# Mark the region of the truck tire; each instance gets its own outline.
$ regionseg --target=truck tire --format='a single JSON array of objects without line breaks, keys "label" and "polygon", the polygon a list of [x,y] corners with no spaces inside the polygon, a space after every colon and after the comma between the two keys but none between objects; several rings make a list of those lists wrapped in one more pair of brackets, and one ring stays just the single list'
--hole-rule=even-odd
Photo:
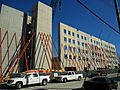
[{"label": "truck tire", "polygon": [[78,78],[78,81],[82,80],[81,79],[80,75]]},{"label": "truck tire", "polygon": [[17,90],[18,89],[22,88],[22,82],[17,82],[15,86],[16,86]]},{"label": "truck tire", "polygon": [[63,82],[66,83],[67,81],[66,77],[65,79],[64,77]]},{"label": "truck tire", "polygon": [[47,85],[47,80],[44,79],[42,82],[43,87],[44,86]]}]

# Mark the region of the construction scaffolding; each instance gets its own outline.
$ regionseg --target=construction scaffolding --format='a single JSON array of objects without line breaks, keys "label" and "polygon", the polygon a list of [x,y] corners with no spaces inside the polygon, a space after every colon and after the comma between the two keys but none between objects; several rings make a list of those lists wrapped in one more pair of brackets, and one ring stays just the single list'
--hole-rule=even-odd
[{"label": "construction scaffolding", "polygon": [[[21,60],[25,60],[26,71],[30,70],[29,69],[29,62],[27,58],[28,57],[26,53],[27,49],[29,49],[28,47],[30,46],[31,42],[36,35],[38,42],[36,45],[35,52],[35,54],[38,50],[39,53],[36,54],[36,60],[34,66],[35,67],[36,67],[36,64],[40,64],[39,65],[37,68],[38,69],[41,69],[45,67],[43,67],[45,60],[46,57],[48,68],[47,70],[51,71],[49,72],[53,72],[58,71],[59,72],[63,71],[63,67],[65,66],[62,66],[61,61],[58,57],[56,59],[55,56],[58,56],[58,53],[56,49],[55,44],[53,44],[53,41],[51,35],[49,35],[44,33],[40,33],[40,31],[37,36],[34,31],[33,33],[32,33],[30,38],[26,41],[25,42],[25,38],[23,35],[20,39],[18,43],[17,44],[17,39],[16,34],[15,32],[12,36],[12,40],[11,38],[10,43],[8,37],[9,32],[7,30],[3,36],[3,39],[1,36],[1,28],[0,30],[0,57],[1,55],[0,64],[0,83],[7,81],[9,78],[10,74],[14,73],[18,73],[21,72],[20,69],[21,68],[20,63]],[[7,46],[6,47],[7,49],[5,53],[4,52],[4,56],[2,56],[2,47],[3,49],[2,44],[3,42],[7,42]],[[12,43],[14,43],[15,41],[15,51],[11,51],[14,52],[11,58],[10,55],[10,50]],[[8,58],[7,61],[9,63],[5,63],[4,68],[3,67],[3,63],[6,62],[6,57]],[[21,44],[25,46],[21,49]],[[20,59],[24,57],[26,59]],[[50,65],[51,63],[52,65],[52,66]],[[42,53],[41,55],[39,54]],[[36,68],[34,68],[35,70]],[[5,46],[4,47],[5,49]]]}]

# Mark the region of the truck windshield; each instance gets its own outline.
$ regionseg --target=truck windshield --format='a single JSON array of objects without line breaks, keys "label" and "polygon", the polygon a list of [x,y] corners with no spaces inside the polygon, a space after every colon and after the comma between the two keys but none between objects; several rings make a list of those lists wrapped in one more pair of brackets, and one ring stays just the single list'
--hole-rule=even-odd
[{"label": "truck windshield", "polygon": [[12,74],[11,73],[10,78],[22,78],[26,75],[24,74]]},{"label": "truck windshield", "polygon": [[67,72],[63,73],[58,74],[60,75],[67,75]]}]

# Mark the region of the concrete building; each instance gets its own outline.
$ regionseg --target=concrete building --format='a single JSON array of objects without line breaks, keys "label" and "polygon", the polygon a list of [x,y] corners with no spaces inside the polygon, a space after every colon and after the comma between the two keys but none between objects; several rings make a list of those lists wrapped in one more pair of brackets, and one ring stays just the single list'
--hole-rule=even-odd
[{"label": "concrete building", "polygon": [[[35,68],[41,68],[50,69],[51,67],[51,61],[49,60],[52,60],[52,56],[51,54],[52,50],[52,46],[51,46],[50,42],[46,42],[46,41],[45,42],[46,36],[43,41],[38,41],[37,38],[38,33],[40,32],[40,34],[43,38],[43,36],[48,35],[52,36],[52,8],[40,2],[38,2],[37,5],[34,6],[32,12],[32,23],[33,31],[36,32],[36,40],[35,44],[36,42],[35,48],[36,46],[35,61]],[[49,49],[49,53],[46,47],[43,47],[43,45],[46,43],[47,43],[47,46],[48,44],[50,51]],[[41,42],[45,43],[42,45],[41,44]],[[38,49],[37,47],[38,44]],[[44,33],[45,35],[43,35]]]},{"label": "concrete building", "polygon": [[[17,57],[16,50],[16,43],[18,44],[18,43],[21,37],[22,41],[18,49],[19,53],[23,50],[24,44],[29,40],[32,35],[32,33],[36,33],[34,37],[31,41],[25,52],[20,60],[20,70],[21,72],[26,70],[27,66],[26,64],[28,64],[29,68],[27,69],[42,68],[46,69],[50,69],[54,66],[53,61],[55,60],[51,60],[54,58],[52,54],[52,8],[40,2],[39,2],[33,7],[32,12],[32,16],[28,16],[27,14],[23,12],[5,5],[1,5],[0,18],[0,26],[2,33],[2,38],[4,38],[4,36],[7,30],[9,35],[7,39],[6,35],[5,40],[2,44],[2,49],[0,52],[2,51],[1,55],[3,75],[5,75],[8,69],[8,56],[9,56],[10,64],[11,67],[13,63],[16,58]],[[89,67],[89,69],[94,70],[92,69],[111,67],[109,68],[113,68],[118,65],[116,64],[118,63],[116,57],[116,49],[114,45],[91,35],[76,29],[70,26],[60,23],[59,26],[59,54],[60,58],[63,63],[65,68],[63,69],[67,70],[71,69],[79,71],[84,70],[85,67]],[[17,43],[14,38],[11,44],[12,38],[14,33],[16,33]],[[9,50],[9,55],[8,55],[7,51],[7,47],[11,42]],[[16,71],[18,67],[16,64]],[[9,42],[6,40],[9,39]],[[15,55],[16,55],[16,56],[12,56]]]},{"label": "concrete building", "polygon": [[84,70],[85,67],[89,67],[90,70],[92,70],[100,68],[115,68],[115,66],[118,66],[118,63],[116,55],[116,50],[115,45],[112,44],[98,38],[90,35],[90,34],[83,32],[72,27],[68,25],[61,23],[59,25],[59,54],[61,61],[62,62],[63,62],[65,68],[63,69],[67,70],[71,69],[79,71],[82,70]]},{"label": "concrete building", "polygon": [[[5,74],[5,73],[8,68],[7,69],[8,63],[8,58],[7,47],[7,42],[8,44],[9,46],[10,45],[9,49],[9,59],[10,61],[14,59],[13,58],[12,56],[13,56],[16,49],[16,43],[18,43],[21,37],[23,28],[24,17],[24,13],[23,12],[8,6],[2,4],[1,6],[0,17],[0,24],[2,39],[7,31],[8,31],[8,40],[9,38],[8,43],[7,40],[7,34],[6,36],[3,43],[2,44],[2,70],[3,72],[1,73]],[[11,46],[10,43],[14,34],[15,32],[17,37],[16,38],[17,42],[15,42],[15,36],[14,38],[11,44]]]},{"label": "concrete building", "polygon": [[[11,45],[9,49],[9,58],[10,62],[9,65],[14,60],[15,56],[13,57],[11,57],[17,53],[15,53],[16,47],[16,43],[18,44],[19,40],[22,38],[21,45],[20,43],[19,50],[19,55],[22,50],[23,50],[24,46],[24,45],[30,38],[35,31],[35,35],[23,56],[21,57],[20,62],[20,70],[21,72],[26,70],[27,69],[26,65],[28,65],[28,69],[41,68],[49,69],[51,68],[51,64],[52,56],[51,54],[52,50],[52,45],[49,45],[51,43],[46,43],[47,42],[44,40],[39,42],[37,38],[42,36],[43,35],[39,36],[39,32],[43,34],[43,33],[47,36],[48,34],[50,38],[52,35],[52,8],[40,2],[38,2],[33,8],[32,12],[32,16],[28,16],[27,14],[23,12],[8,6],[4,5],[1,6],[0,17],[0,27],[2,31],[2,39],[8,29],[9,38],[9,42],[7,42],[7,36],[6,35],[5,40],[2,45],[2,52],[1,54],[2,58],[0,59],[4,60],[2,62],[3,72],[1,73],[5,74],[5,73],[8,69],[8,58],[7,47],[7,43],[10,44],[10,43],[12,39],[13,34],[16,33],[17,42],[14,41],[16,40],[13,40]],[[47,48],[40,44],[42,42],[48,44],[50,49],[48,54]],[[48,56],[50,60],[49,61],[47,60]],[[45,58],[41,57],[44,56],[45,56]],[[18,68],[18,66],[15,67]],[[49,37],[44,37],[47,38]],[[49,62],[49,66],[48,64]],[[43,52],[44,51],[46,52]]]}]

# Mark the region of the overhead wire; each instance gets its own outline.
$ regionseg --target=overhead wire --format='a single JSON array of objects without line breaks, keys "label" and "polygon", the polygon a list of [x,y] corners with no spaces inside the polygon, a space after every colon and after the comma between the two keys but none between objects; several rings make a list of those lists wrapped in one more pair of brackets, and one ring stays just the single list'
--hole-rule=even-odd
[{"label": "overhead wire", "polygon": [[89,11],[91,13],[101,21],[110,28],[117,33],[120,34],[120,32],[118,31],[105,21],[95,13],[91,10],[85,5],[81,2],[78,0],[76,0],[76,1]]}]

